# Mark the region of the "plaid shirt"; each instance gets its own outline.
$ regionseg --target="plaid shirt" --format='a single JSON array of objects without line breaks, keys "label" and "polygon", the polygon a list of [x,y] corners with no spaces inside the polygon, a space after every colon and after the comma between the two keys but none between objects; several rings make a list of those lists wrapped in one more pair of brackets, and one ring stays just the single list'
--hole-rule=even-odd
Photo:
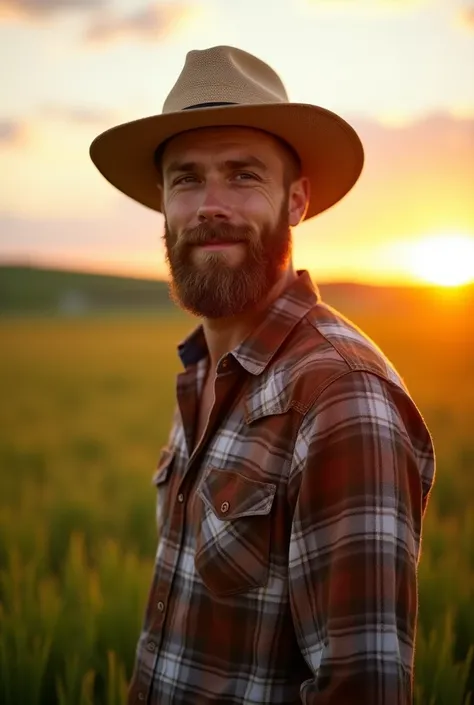
[{"label": "plaid shirt", "polygon": [[219,361],[215,386],[216,400],[202,444],[194,448],[194,422],[209,356],[201,327],[178,348],[185,371],[178,375],[176,412],[168,446],[162,450],[156,475],[159,541],[153,579],[129,695],[129,704],[178,705],[310,704],[315,705],[407,705],[412,702],[413,653],[417,612],[417,577],[422,519],[434,477],[434,455],[430,435],[401,378],[375,344],[340,314],[322,302],[306,271],[272,305],[263,323],[245,341]]}]

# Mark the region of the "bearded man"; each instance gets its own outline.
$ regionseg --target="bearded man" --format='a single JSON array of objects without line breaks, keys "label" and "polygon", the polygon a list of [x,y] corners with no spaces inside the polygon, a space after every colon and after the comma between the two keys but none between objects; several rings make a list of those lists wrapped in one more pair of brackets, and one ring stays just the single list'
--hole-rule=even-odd
[{"label": "bearded man", "polygon": [[381,351],[363,332],[322,300],[307,271],[295,271],[292,261],[292,228],[338,203],[357,181],[363,165],[363,150],[356,132],[341,118],[318,106],[290,103],[280,78],[266,63],[240,49],[223,46],[190,52],[160,114],[115,127],[94,140],[90,155],[101,173],[120,191],[164,215],[166,251],[174,300],[202,321],[177,349],[184,369],[178,376],[176,410],[168,444],[162,449],[156,475],[159,538],[154,572],[128,700],[135,705],[294,705],[408,705],[412,703],[414,642],[417,616],[417,571],[422,523],[434,477],[434,452],[429,432],[401,377]]}]

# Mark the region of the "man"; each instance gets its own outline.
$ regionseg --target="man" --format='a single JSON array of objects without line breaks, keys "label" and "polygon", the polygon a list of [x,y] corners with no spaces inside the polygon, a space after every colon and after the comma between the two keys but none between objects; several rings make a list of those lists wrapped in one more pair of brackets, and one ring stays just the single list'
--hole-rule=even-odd
[{"label": "man", "polygon": [[402,380],[375,344],[345,318],[322,302],[307,272],[292,269],[291,228],[338,202],[356,181],[362,169],[363,151],[356,133],[342,119],[319,107],[289,103],[280,79],[270,67],[247,53],[231,47],[215,47],[190,53],[160,115],[119,126],[100,135],[91,146],[92,160],[111,183],[134,199],[164,214],[166,251],[171,273],[173,297],[182,307],[202,318],[202,324],[178,348],[184,371],[178,376],[176,413],[168,445],[162,451],[156,474],[159,540],[153,581],[129,695],[129,703],[188,705],[228,704],[405,705],[412,702],[413,655],[417,612],[417,570],[422,520],[435,473],[431,437]]}]

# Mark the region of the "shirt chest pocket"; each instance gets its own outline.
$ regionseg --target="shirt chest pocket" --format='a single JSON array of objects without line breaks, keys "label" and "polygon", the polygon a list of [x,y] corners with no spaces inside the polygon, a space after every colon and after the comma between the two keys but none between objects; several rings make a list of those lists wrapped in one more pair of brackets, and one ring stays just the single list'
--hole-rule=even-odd
[{"label": "shirt chest pocket", "polygon": [[198,514],[196,524],[198,533],[196,539],[195,566],[203,582],[211,592],[217,595],[228,595],[263,586],[268,577],[271,528],[271,511],[277,485],[248,478],[236,472],[210,468],[206,473],[197,490],[197,500],[195,510]]}]

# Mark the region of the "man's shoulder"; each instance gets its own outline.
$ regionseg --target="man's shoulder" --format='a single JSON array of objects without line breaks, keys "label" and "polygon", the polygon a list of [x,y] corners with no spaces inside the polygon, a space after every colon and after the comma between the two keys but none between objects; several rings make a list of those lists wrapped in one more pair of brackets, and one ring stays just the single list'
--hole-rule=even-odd
[{"label": "man's shoulder", "polygon": [[317,303],[305,316],[294,329],[277,356],[269,373],[273,379],[278,378],[279,387],[286,390],[286,403],[298,407],[303,411],[310,406],[325,389],[335,380],[346,374],[358,371],[375,375],[407,392],[403,379],[387,356],[367,334],[341,313],[324,303]]},{"label": "man's shoulder", "polygon": [[359,370],[376,374],[400,386],[404,386],[403,380],[393,364],[386,354],[369,335],[343,314],[325,303],[318,303],[308,313],[302,322],[301,331],[302,336],[307,335],[310,340],[314,342],[314,355],[316,360],[328,354],[337,356],[342,366],[347,368],[347,372]]}]

